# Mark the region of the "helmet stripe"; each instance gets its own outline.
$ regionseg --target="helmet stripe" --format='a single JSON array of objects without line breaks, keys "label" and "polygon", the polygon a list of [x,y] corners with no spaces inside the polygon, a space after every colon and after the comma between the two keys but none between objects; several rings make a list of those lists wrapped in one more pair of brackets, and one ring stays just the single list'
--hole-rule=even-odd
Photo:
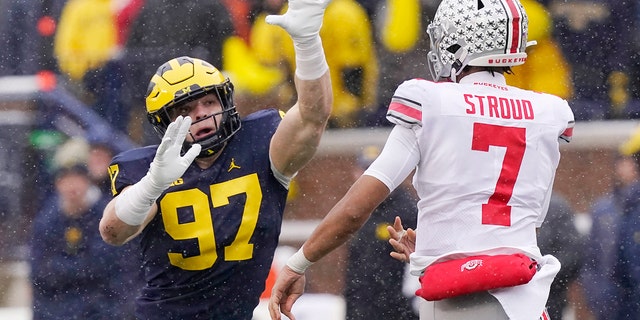
[{"label": "helmet stripe", "polygon": [[506,14],[510,16],[511,26],[510,30],[508,32],[508,38],[510,45],[505,53],[518,53],[522,39],[521,29],[520,28],[522,16],[519,10],[520,10],[519,6],[512,0],[506,0],[502,2],[505,4],[505,9],[508,9]]}]

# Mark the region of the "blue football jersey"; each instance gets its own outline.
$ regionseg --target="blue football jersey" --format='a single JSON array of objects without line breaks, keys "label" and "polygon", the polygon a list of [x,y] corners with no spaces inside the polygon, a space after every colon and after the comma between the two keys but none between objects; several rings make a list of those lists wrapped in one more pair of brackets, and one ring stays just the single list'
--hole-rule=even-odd
[{"label": "blue football jersey", "polygon": [[[205,170],[193,163],[181,178],[174,182],[156,201],[159,212],[139,236],[146,285],[137,301],[136,316],[140,319],[251,319],[254,309],[259,302],[278,242],[288,189],[276,179],[270,166],[269,153],[270,140],[281,120],[278,110],[270,109],[257,112],[243,119],[241,129],[234,135],[213,165]],[[124,187],[136,183],[146,174],[158,146],[149,146],[128,151],[115,156],[110,166],[113,192],[117,195]]]}]

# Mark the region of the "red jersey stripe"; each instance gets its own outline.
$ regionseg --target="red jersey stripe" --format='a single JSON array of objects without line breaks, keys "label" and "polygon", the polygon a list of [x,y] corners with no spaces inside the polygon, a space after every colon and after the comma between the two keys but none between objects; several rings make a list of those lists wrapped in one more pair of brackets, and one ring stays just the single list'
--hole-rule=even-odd
[{"label": "red jersey stripe", "polygon": [[544,309],[542,314],[540,318],[542,320],[550,320],[550,318],[546,309]]},{"label": "red jersey stripe", "polygon": [[562,134],[563,136],[568,137],[572,137],[573,131],[573,127],[569,128],[565,129],[565,130]]},{"label": "red jersey stripe", "polygon": [[396,112],[416,120],[417,121],[421,121],[422,119],[422,114],[421,110],[418,110],[414,108],[407,106],[397,102],[391,102],[389,106],[389,111]]}]

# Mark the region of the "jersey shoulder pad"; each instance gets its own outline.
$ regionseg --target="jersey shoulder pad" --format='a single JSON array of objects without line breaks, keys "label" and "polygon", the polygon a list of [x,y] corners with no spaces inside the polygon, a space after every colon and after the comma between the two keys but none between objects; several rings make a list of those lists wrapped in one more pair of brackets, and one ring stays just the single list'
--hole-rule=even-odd
[{"label": "jersey shoulder pad", "polygon": [[112,164],[117,163],[123,163],[128,162],[145,160],[151,158],[152,160],[155,155],[158,145],[152,145],[128,150],[120,153],[115,156],[112,161]]},{"label": "jersey shoulder pad", "polygon": [[387,113],[387,119],[394,124],[410,128],[418,127],[422,127],[422,114],[423,108],[422,101],[429,86],[435,83],[422,79],[411,79],[404,82],[398,86],[391,100]]},{"label": "jersey shoulder pad", "polygon": [[560,113],[562,114],[561,120],[562,118],[566,122],[566,126],[559,138],[564,141],[569,142],[572,140],[573,130],[575,124],[575,120],[573,112],[567,101],[563,99],[562,100]]},{"label": "jersey shoulder pad", "polygon": [[561,141],[570,142],[572,138],[573,130],[575,124],[575,120],[573,112],[567,101],[564,99],[555,95],[546,93],[537,93],[544,96],[549,105],[553,106],[554,118],[558,121],[560,126],[562,126],[562,130],[558,137]]},{"label": "jersey shoulder pad", "polygon": [[267,108],[269,109],[265,109],[259,110],[248,115],[241,120],[244,122],[255,121],[259,119],[269,118],[273,118],[275,116],[279,117],[277,118],[282,118],[281,114],[282,113],[274,108]]},{"label": "jersey shoulder pad", "polygon": [[250,134],[272,135],[284,116],[280,111],[273,108],[261,110],[255,112],[248,115],[242,119],[242,126],[241,131],[244,135],[246,133]]},{"label": "jersey shoulder pad", "polygon": [[115,195],[119,194],[125,187],[136,183],[148,172],[150,164],[155,156],[158,145],[144,147],[128,150],[116,155],[112,160],[109,166],[109,172],[112,182],[112,194]]}]

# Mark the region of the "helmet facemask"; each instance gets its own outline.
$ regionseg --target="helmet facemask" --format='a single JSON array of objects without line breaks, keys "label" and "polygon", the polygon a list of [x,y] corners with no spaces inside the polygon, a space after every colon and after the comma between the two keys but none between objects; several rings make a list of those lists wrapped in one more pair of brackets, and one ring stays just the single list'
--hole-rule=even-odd
[{"label": "helmet facemask", "polygon": [[[429,70],[433,80],[437,81],[442,78],[446,78],[451,76],[452,68],[455,74],[462,69],[458,67],[462,65],[461,61],[458,60],[454,61],[448,61],[451,59],[449,55],[444,55],[440,52],[449,49],[447,48],[442,48],[444,36],[448,34],[453,30],[446,30],[444,25],[440,24],[433,24],[433,23],[428,26],[427,30],[430,40],[430,48],[432,48],[427,54],[428,64]],[[452,45],[451,49],[458,49],[461,47]],[[455,54],[457,52],[450,52],[451,54]],[[448,24],[447,21],[444,22]]]},{"label": "helmet facemask", "polygon": [[[203,138],[196,140],[192,133],[189,133],[194,141],[190,142],[185,141],[182,149],[187,150],[195,143],[202,145],[201,153],[197,157],[205,157],[213,155],[221,150],[229,139],[240,129],[240,118],[233,101],[232,95],[233,87],[231,83],[227,82],[228,86],[221,88],[216,88],[215,92],[222,106],[222,111],[213,114],[193,122],[192,125],[206,121],[212,121],[216,130],[207,136]],[[222,115],[218,124],[217,115]]]}]

